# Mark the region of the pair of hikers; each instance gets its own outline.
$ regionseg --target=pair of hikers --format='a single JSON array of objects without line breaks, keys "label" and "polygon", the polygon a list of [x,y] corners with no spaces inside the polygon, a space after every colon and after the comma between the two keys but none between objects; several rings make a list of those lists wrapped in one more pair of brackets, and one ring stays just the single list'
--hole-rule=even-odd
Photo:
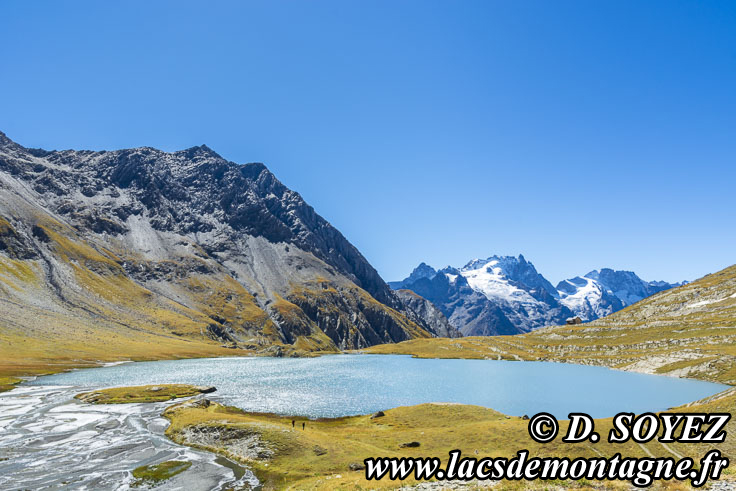
[{"label": "pair of hikers", "polygon": [[[302,428],[304,432],[305,429],[305,422],[302,422]],[[292,420],[292,428],[296,427],[295,426],[295,420]]]}]

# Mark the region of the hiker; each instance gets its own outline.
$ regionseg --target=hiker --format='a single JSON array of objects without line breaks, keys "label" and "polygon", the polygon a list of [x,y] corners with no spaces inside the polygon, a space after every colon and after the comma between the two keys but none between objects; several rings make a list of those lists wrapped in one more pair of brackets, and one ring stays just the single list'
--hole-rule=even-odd
[{"label": "hiker", "polygon": [[296,427],[295,426],[295,420],[292,419],[292,428]]},{"label": "hiker", "polygon": [[305,421],[304,423],[303,421],[302,426],[303,432],[305,429]]}]

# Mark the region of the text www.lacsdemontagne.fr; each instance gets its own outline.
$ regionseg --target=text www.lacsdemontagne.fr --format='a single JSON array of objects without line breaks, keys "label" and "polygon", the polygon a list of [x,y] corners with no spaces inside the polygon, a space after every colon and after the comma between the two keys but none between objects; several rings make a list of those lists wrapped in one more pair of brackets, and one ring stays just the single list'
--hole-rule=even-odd
[{"label": "text www.lacsdemontagne.fr", "polygon": [[698,471],[693,459],[685,458],[678,460],[671,458],[623,458],[619,453],[609,458],[578,458],[574,459],[551,457],[530,457],[527,450],[520,451],[513,458],[482,458],[462,457],[459,449],[449,452],[448,466],[443,467],[440,458],[373,458],[365,460],[367,480],[379,480],[385,478],[392,480],[402,480],[412,477],[418,480],[542,480],[611,480],[628,481],[638,487],[646,487],[658,480],[689,480],[694,487],[700,487],[709,479],[718,479],[723,468],[728,465],[728,460],[723,458],[718,450],[709,451],[701,460]]}]

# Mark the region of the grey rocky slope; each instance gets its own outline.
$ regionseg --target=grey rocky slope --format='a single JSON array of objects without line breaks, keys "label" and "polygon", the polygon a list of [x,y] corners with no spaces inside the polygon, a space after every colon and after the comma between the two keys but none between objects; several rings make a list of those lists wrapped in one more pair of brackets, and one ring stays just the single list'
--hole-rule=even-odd
[{"label": "grey rocky slope", "polygon": [[611,270],[607,268],[561,282],[555,288],[524,256],[492,256],[484,260],[474,259],[461,268],[448,267],[438,271],[422,262],[405,280],[389,284],[396,289],[408,289],[432,301],[464,335],[491,335],[516,334],[547,326],[563,324],[569,317],[580,316],[583,321],[593,320],[619,310],[650,295],[677,285],[661,282],[645,282],[632,272]]},{"label": "grey rocky slope", "polygon": [[[114,151],[50,151],[23,148],[0,133],[0,279],[2,315],[16,330],[34,322],[23,314],[25,306],[58,313],[71,323],[77,314],[104,322],[134,330],[149,325],[179,337],[209,339],[241,346],[262,347],[276,343],[304,350],[328,350],[354,348],[433,335],[447,328],[441,321],[432,324],[406,306],[353,245],[293,191],[284,186],[262,163],[240,165],[226,160],[205,145],[171,153],[147,147]],[[27,273],[25,279],[12,272],[16,266]],[[31,329],[42,336],[42,325]]]},{"label": "grey rocky slope", "polygon": [[456,338],[462,336],[459,330],[452,326],[446,317],[432,302],[410,290],[397,290],[396,293],[405,305],[421,319],[424,323],[434,326],[434,332],[437,336],[442,337]]}]

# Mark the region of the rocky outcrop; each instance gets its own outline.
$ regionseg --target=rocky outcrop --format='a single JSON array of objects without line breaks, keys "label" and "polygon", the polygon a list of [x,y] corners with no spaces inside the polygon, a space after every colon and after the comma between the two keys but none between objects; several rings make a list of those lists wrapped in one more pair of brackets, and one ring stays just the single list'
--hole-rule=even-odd
[{"label": "rocky outcrop", "polygon": [[223,425],[215,425],[199,424],[185,427],[176,436],[175,441],[187,445],[222,450],[240,459],[247,460],[266,461],[272,457],[275,451],[269,443],[263,440],[259,432],[249,427],[235,427]]},{"label": "rocky outcrop", "polygon": [[419,317],[418,322],[424,322],[435,336],[452,338],[461,337],[462,333],[449,323],[447,318],[432,302],[410,290],[397,290],[396,293],[404,305],[408,307],[409,312],[415,313]]}]

